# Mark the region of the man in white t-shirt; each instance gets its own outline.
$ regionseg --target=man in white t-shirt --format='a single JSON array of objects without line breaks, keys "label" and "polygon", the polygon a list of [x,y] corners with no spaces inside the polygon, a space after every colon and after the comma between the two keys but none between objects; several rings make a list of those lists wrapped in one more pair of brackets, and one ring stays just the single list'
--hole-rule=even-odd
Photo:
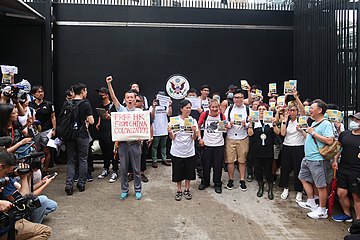
[{"label": "man in white t-shirt", "polygon": [[[245,182],[246,163],[246,159],[248,154],[249,148],[249,140],[247,130],[249,123],[245,122],[248,116],[248,112],[247,107],[244,103],[244,94],[242,90],[236,90],[233,97],[234,105],[227,107],[224,114],[227,119],[228,123],[228,128],[226,140],[226,145],[225,149],[226,153],[226,159],[228,171],[229,180],[228,181],[227,187],[230,191],[234,186],[234,165],[235,161],[239,161],[240,183],[240,189],[245,192],[247,189]],[[241,121],[238,125],[234,120],[234,115],[241,116]]]},{"label": "man in white t-shirt", "polygon": [[168,106],[160,106],[156,100],[154,100],[152,106],[150,106],[149,110],[153,119],[153,130],[154,134],[153,141],[151,149],[152,163],[153,168],[158,168],[157,161],[157,152],[159,144],[160,144],[162,163],[167,166],[171,166],[171,162],[167,160],[166,151],[166,145],[168,137],[168,116],[171,116],[172,112],[172,104],[171,99]]}]

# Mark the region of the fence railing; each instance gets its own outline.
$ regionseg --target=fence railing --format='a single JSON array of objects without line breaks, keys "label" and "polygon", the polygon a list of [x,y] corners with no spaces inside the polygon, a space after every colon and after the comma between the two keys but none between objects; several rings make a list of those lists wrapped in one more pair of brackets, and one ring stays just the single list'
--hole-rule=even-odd
[{"label": "fence railing", "polygon": [[[53,0],[54,3],[73,4],[101,5],[143,6],[166,7],[175,7],[198,8],[235,9],[256,10],[266,10],[289,11],[293,11],[293,1],[285,1],[282,3],[258,3],[240,2],[232,0]],[[24,2],[42,2],[45,0],[24,0]]]}]

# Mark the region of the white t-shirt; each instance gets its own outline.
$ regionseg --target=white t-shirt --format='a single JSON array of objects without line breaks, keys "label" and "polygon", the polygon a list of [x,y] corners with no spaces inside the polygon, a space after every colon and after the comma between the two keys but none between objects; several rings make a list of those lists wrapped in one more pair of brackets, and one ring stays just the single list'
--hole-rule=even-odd
[{"label": "white t-shirt", "polygon": [[[244,139],[248,136],[247,129],[247,128],[242,126],[237,125],[233,125],[227,132],[227,138],[234,140],[240,140]],[[242,118],[246,121],[247,117],[246,105],[244,104],[240,107],[236,107],[238,106],[234,105],[230,113],[230,119],[228,118],[229,114],[228,114],[230,106],[227,107],[224,114],[228,121],[234,121],[234,114],[242,114]],[[248,122],[247,125],[248,127]]]},{"label": "white t-shirt", "polygon": [[305,142],[305,138],[303,136],[296,128],[298,124],[298,122],[297,120],[293,121],[289,120],[288,125],[286,129],[286,133],[283,145],[290,146],[303,146]]},{"label": "white t-shirt", "polygon": [[201,106],[203,109],[203,111],[208,111],[209,109],[210,101],[209,103],[209,98],[207,98],[204,100],[203,100],[199,97],[201,102]]},{"label": "white t-shirt", "polygon": [[[155,108],[153,122],[152,127],[153,125],[153,130],[154,136],[164,136],[168,135],[167,126],[168,128],[168,121],[167,114],[168,108],[165,106],[156,106]],[[153,106],[150,106],[149,111],[152,112]]]},{"label": "white t-shirt", "polygon": [[[195,155],[194,140],[192,139],[193,133],[184,132],[184,120],[179,117],[180,119],[180,131],[176,133],[175,132],[175,137],[172,141],[171,149],[170,150],[170,154],[176,157],[185,158],[191,157]],[[198,125],[196,119],[195,119],[190,116],[188,117],[193,119],[193,125],[197,126]]]},{"label": "white t-shirt", "polygon": [[223,132],[219,132],[215,131],[220,120],[220,113],[219,115],[215,117],[208,115],[204,125],[204,136],[203,138],[205,146],[216,147],[221,146],[225,145],[224,144]]},{"label": "white t-shirt", "polygon": [[22,126],[25,126],[29,117],[33,117],[36,113],[35,110],[32,109],[31,111],[29,107],[27,107],[25,108],[25,112],[24,116],[18,116],[18,120]]}]

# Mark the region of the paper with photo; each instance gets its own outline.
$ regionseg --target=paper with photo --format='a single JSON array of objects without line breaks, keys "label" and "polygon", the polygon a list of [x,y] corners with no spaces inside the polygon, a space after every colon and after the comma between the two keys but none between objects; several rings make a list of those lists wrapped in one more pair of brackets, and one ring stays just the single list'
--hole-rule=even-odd
[{"label": "paper with photo", "polygon": [[167,109],[169,106],[170,97],[159,94],[157,94],[156,97],[157,100],[159,100],[159,106],[165,106]]},{"label": "paper with photo", "polygon": [[275,110],[276,106],[276,102],[269,102],[270,111],[271,110]]},{"label": "paper with photo", "polygon": [[221,103],[221,99],[219,95],[214,95],[213,98],[213,100],[217,100],[220,105]]},{"label": "paper with photo", "polygon": [[250,116],[253,122],[258,122],[259,120],[259,112],[258,111],[254,111],[250,110]]},{"label": "paper with photo", "polygon": [[237,113],[239,114],[234,114],[234,125],[242,125],[242,121],[244,120],[245,122],[245,119],[243,119],[242,114]]},{"label": "paper with photo", "polygon": [[264,111],[264,115],[263,117],[264,123],[272,123],[273,115],[273,111]]},{"label": "paper with photo", "polygon": [[201,108],[201,99],[198,97],[186,97],[188,98],[184,98],[190,101],[192,106],[191,109],[192,110],[198,110],[196,109]]},{"label": "paper with photo", "polygon": [[277,101],[277,105],[280,106],[285,106],[285,96],[278,96]]},{"label": "paper with photo", "polygon": [[269,83],[269,93],[276,94],[277,90],[277,84],[275,83]]},{"label": "paper with photo", "polygon": [[306,106],[304,107],[305,113],[306,116],[310,116],[310,106]]},{"label": "paper with photo", "polygon": [[185,118],[184,121],[184,132],[193,133],[193,132],[192,128],[194,123],[193,124],[193,119],[191,118]]},{"label": "paper with photo", "polygon": [[246,91],[249,90],[250,90],[250,86],[247,81],[248,80],[240,80],[241,88]]},{"label": "paper with photo", "polygon": [[221,121],[219,121],[218,126],[218,127],[217,131],[220,132],[226,132],[227,131],[226,127],[227,121],[225,120]]},{"label": "paper with photo", "polygon": [[170,127],[173,133],[179,132],[180,130],[180,120],[179,116],[175,117],[170,117]]},{"label": "paper with photo", "polygon": [[292,89],[297,89],[297,80],[289,80],[290,86],[291,84]]},{"label": "paper with photo", "polygon": [[306,116],[299,116],[298,119],[298,123],[300,128],[303,129],[307,129],[309,127],[307,122],[307,118],[309,117]]},{"label": "paper with photo", "polygon": [[262,97],[262,90],[258,89],[256,89],[256,96],[258,97]]}]

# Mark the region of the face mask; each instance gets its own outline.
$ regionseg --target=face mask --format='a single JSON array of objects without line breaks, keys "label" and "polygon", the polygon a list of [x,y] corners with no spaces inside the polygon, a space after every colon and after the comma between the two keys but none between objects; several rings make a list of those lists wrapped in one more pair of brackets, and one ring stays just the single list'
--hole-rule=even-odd
[{"label": "face mask", "polygon": [[232,99],[233,98],[233,94],[234,93],[230,92],[227,94],[227,98]]},{"label": "face mask", "polygon": [[252,98],[255,99],[256,99],[257,96],[256,93],[250,93]]},{"label": "face mask", "polygon": [[350,121],[349,128],[351,130],[356,130],[360,129],[360,124],[354,121]]}]

